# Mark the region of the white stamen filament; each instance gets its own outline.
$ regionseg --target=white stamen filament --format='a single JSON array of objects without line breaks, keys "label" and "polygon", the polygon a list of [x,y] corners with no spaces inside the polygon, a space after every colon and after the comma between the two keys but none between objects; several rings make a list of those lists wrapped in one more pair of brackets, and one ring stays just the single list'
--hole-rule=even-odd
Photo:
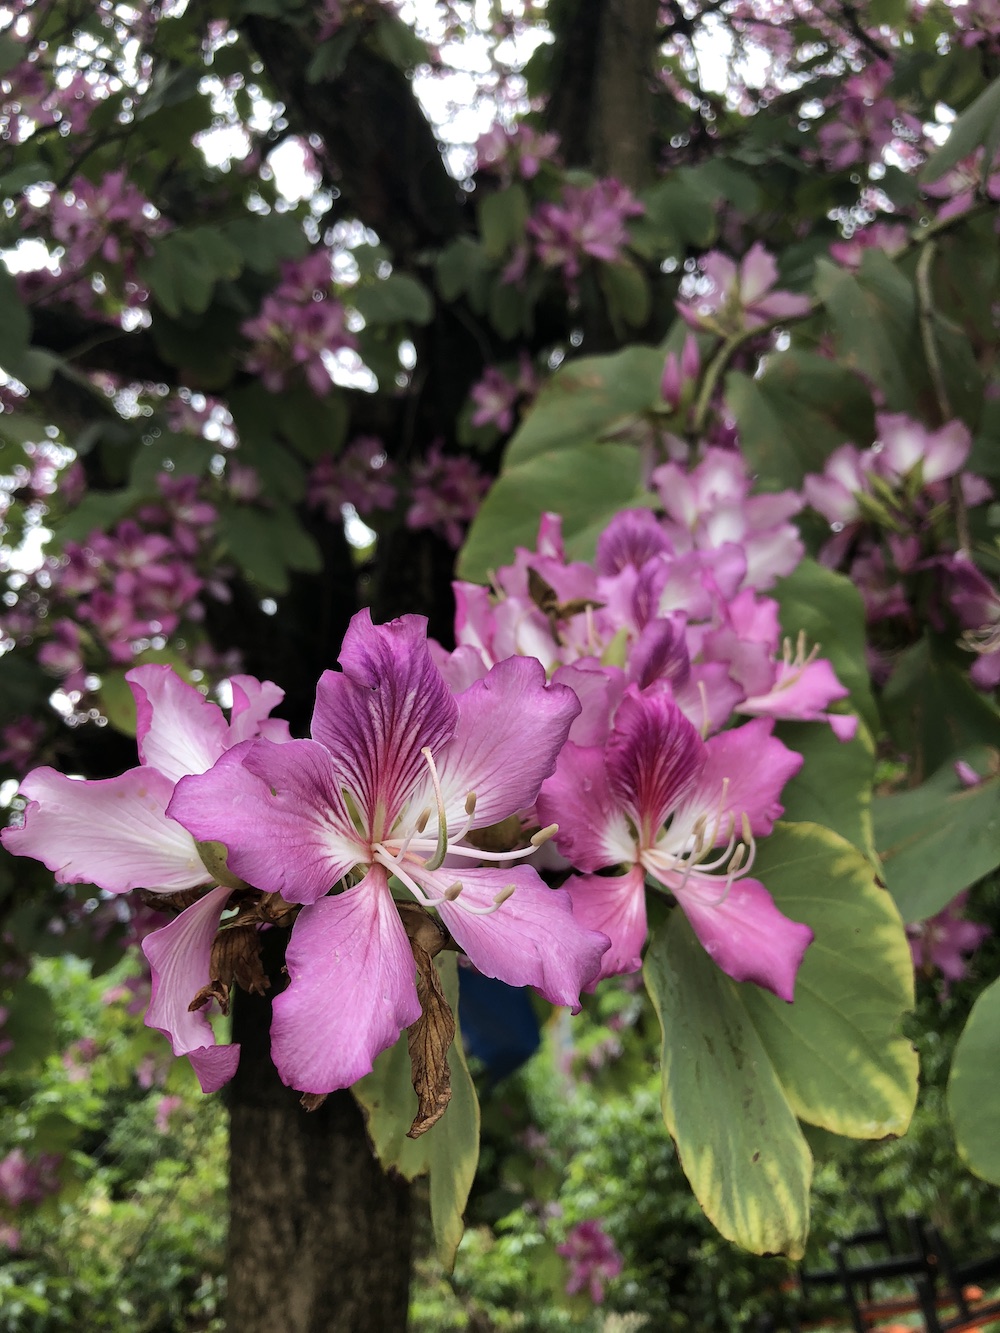
[{"label": "white stamen filament", "polygon": [[447,819],[443,794],[433,755],[429,747],[422,747],[421,752],[428,766],[437,804],[438,822],[437,840],[435,852],[430,861],[426,863],[426,869],[430,871],[436,870],[443,864],[448,848],[448,840]]}]

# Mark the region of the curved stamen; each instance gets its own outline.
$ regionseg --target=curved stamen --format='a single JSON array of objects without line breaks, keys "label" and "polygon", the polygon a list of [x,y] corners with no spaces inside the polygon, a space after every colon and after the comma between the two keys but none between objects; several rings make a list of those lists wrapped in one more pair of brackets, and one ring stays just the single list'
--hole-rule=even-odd
[{"label": "curved stamen", "polygon": [[437,804],[438,825],[436,851],[430,861],[426,863],[426,870],[431,871],[438,869],[443,863],[448,850],[448,840],[447,819],[443,794],[433,755],[429,747],[422,747],[421,752],[428,766]]},{"label": "curved stamen", "polygon": [[379,862],[400,880],[413,895],[419,904],[424,907],[432,907],[436,906],[436,901],[428,898],[421,888],[396,860],[392,853],[381,844],[374,844],[373,849]]}]

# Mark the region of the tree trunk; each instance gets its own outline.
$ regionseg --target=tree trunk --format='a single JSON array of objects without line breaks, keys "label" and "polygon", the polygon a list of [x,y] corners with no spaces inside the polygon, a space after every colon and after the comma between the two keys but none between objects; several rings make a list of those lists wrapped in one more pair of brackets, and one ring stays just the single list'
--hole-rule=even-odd
[{"label": "tree trunk", "polygon": [[242,1044],[241,1062],[230,1093],[230,1223],[228,1265],[227,1330],[237,1333],[405,1333],[410,1265],[410,1196],[406,1182],[388,1177],[372,1154],[359,1108],[348,1090],[332,1094],[318,1110],[305,1112],[296,1093],[281,1084],[269,1056],[270,1000],[239,992],[234,1013],[234,1039]]}]

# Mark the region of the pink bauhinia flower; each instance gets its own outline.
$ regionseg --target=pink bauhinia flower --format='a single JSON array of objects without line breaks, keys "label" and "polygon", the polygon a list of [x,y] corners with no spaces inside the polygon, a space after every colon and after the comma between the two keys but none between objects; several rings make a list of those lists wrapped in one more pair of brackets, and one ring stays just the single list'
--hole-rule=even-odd
[{"label": "pink bauhinia flower", "polygon": [[[232,677],[234,702],[230,718],[166,666],[149,664],[125,674],[136,702],[139,766],[115,778],[92,781],[73,779],[45,766],[31,771],[20,786],[28,801],[21,826],[3,829],[0,839],[9,852],[38,859],[64,883],[91,883],[113,895],[141,888],[168,895],[208,887],[214,879],[190,833],[166,813],[177,780],[209,768],[230,747],[261,733],[278,741],[288,736],[287,724],[267,716],[284,695],[275,685],[246,676]],[[188,1001],[209,980],[208,949],[232,889],[217,887],[143,942],[143,950],[152,966],[152,999],[146,1023],[170,1036],[175,1055],[188,1054],[205,1091],[212,1091],[233,1075],[238,1059],[238,1046],[218,1047],[205,1014],[187,1012]],[[204,920],[216,908],[212,933],[200,954],[190,949],[182,964],[170,947],[177,937],[202,939]],[[174,1003],[178,970],[186,982],[195,977],[181,1008]]]},{"label": "pink bauhinia flower", "polygon": [[[783,916],[762,884],[745,876],[752,866],[756,836],[767,836],[783,809],[777,800],[786,781],[798,771],[803,760],[772,736],[772,720],[758,719],[703,741],[666,688],[658,685],[642,691],[631,684],[618,710],[605,747],[565,746],[553,777],[544,783],[536,806],[541,818],[559,822],[557,847],[583,873],[566,881],[577,919],[612,939],[601,968],[601,977],[637,970],[647,931],[645,888],[646,876],[672,893],[708,954],[736,981],[752,981],[791,1002],[796,973],[813,931]],[[596,873],[614,867],[625,870],[616,876]]]},{"label": "pink bauhinia flower", "polygon": [[326,671],[318,686],[311,739],[276,745],[262,739],[229,751],[208,773],[182,780],[168,809],[196,838],[224,843],[230,870],[258,888],[301,906],[285,953],[290,986],[273,1001],[272,1058],[284,1082],[305,1092],[319,1094],[350,1085],[372,1069],[374,1058],[420,1017],[413,953],[389,881],[422,907],[434,909],[458,945],[482,972],[515,985],[532,985],[553,1003],[578,1006],[580,989],[595,978],[608,940],[574,920],[568,894],[545,887],[533,868],[517,864],[553,831],[544,829],[525,849],[485,854],[465,837],[531,806],[543,779],[550,774],[579,706],[572,690],[547,682],[540,662],[510,658],[455,698],[429,656],[424,618],[410,615],[377,627],[366,610],[353,618],[340,655],[341,672]]},{"label": "pink bauhinia flower", "polygon": [[758,328],[777,320],[799,318],[809,313],[811,306],[809,297],[774,288],[779,278],[775,258],[757,241],[739,263],[718,251],[709,251],[701,261],[706,289],[690,302],[678,302],[677,309],[682,318],[695,330],[707,329],[717,332],[731,333]]},{"label": "pink bauhinia flower", "polygon": [[589,1219],[573,1225],[567,1233],[565,1241],[556,1246],[557,1253],[567,1260],[570,1272],[566,1287],[567,1294],[572,1295],[586,1288],[593,1303],[600,1304],[604,1300],[604,1281],[619,1276],[623,1268],[624,1259],[598,1219]]}]

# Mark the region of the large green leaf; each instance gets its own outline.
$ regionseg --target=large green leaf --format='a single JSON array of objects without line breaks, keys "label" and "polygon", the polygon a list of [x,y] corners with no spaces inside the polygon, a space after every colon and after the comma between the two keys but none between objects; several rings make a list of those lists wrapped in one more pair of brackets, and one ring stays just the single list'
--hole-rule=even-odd
[{"label": "large green leaf", "polygon": [[871,864],[863,854],[831,831],[813,824],[782,824],[760,845],[753,871],[785,915],[812,927],[815,938],[807,951],[796,980],[794,1004],[789,1005],[749,983],[740,987],[743,1001],[794,1111],[800,1118],[836,1134],[873,1139],[906,1132],[917,1092],[917,1056],[900,1031],[903,1014],[913,1006],[913,971],[910,951],[900,916],[889,894],[877,885]]},{"label": "large green leaf", "polygon": [[726,376],[726,402],[738,422],[741,443],[753,470],[766,486],[799,488],[806,473],[821,471],[830,452],[851,439],[863,443],[875,437],[872,398],[859,376],[844,366],[811,353],[792,350],[768,358],[763,374],[757,378],[735,371]]},{"label": "large green leaf", "polygon": [[962,750],[981,744],[1000,749],[1000,714],[993,703],[970,683],[965,663],[960,667],[952,658],[955,654],[950,644],[944,644],[930,636],[926,636],[899,657],[892,677],[883,691],[881,706],[884,720],[899,751],[909,755],[911,780],[923,780]]},{"label": "large green leaf", "polygon": [[479,200],[477,207],[479,230],[484,250],[488,257],[499,260],[524,239],[529,210],[529,203],[526,191],[521,184],[515,183],[508,188],[483,195]]},{"label": "large green leaf", "polygon": [[886,408],[891,411],[915,411],[928,382],[919,336],[916,297],[912,284],[882,251],[868,250],[856,275],[824,259],[816,264],[816,289],[832,320],[837,350],[844,365],[865,375],[884,392]]},{"label": "large green leaf", "polygon": [[642,490],[639,451],[630,445],[586,444],[528,456],[526,460],[505,468],[490,489],[473,522],[457,563],[460,578],[486,582],[492,570],[511,561],[516,545],[534,547],[541,514],[558,505],[569,554],[580,559],[592,556],[600,531],[618,510],[638,501]]},{"label": "large green leaf", "polygon": [[211,227],[172,231],[157,241],[149,258],[140,261],[140,275],[164,311],[173,318],[178,318],[186,311],[199,314],[208,309],[216,282],[236,277],[243,267],[243,256],[233,243],[224,236],[220,229]]},{"label": "large green leaf", "polygon": [[780,580],[773,594],[779,603],[782,631],[795,643],[800,633],[804,630],[810,649],[818,644],[821,656],[829,659],[840,681],[850,692],[849,703],[874,733],[878,730],[878,719],[865,663],[865,632],[864,609],[860,594],[850,580],[806,558],[789,576]]},{"label": "large green leaf", "polygon": [[[406,1035],[376,1059],[373,1071],[351,1089],[365,1114],[369,1135],[383,1168],[398,1170],[408,1181],[429,1172],[431,1219],[439,1259],[450,1269],[462,1234],[464,1210],[475,1174],[479,1151],[479,1104],[463,1051],[461,1035],[458,1030],[448,1055],[453,1097],[443,1117],[417,1140],[405,1137],[417,1110],[417,1098],[413,1090]],[[457,1017],[458,1003],[457,960],[450,953],[436,959],[449,1004]]]},{"label": "large green leaf", "polygon": [[997,1115],[1000,1104],[1000,981],[996,981],[977,998],[955,1050],[948,1087],[948,1105],[954,1128],[959,1154],[973,1173],[994,1184],[1000,1185],[1000,1135],[997,1131]]},{"label": "large green leaf", "polygon": [[315,572],[321,568],[321,556],[314,540],[302,527],[293,510],[285,505],[275,505],[271,510],[245,505],[223,507],[220,513],[219,531],[231,554],[247,575],[258,583],[263,590],[280,594],[289,590],[288,570]]},{"label": "large green leaf", "polygon": [[31,323],[28,311],[20,301],[16,281],[0,261],[0,307],[3,311],[3,317],[0,321],[0,367],[20,378],[31,335]]},{"label": "large green leaf", "polygon": [[920,172],[920,181],[927,183],[935,182],[960,161],[969,156],[981,145],[986,145],[986,176],[1000,138],[1000,77],[987,87],[953,124],[947,140],[930,158]]},{"label": "large green leaf", "polygon": [[1000,778],[990,777],[971,789],[962,786],[950,761],[916,789],[876,798],[874,805],[876,844],[883,860],[885,880],[905,920],[913,923],[934,915],[958,894],[1000,864]]},{"label": "large green leaf", "polygon": [[[543,386],[531,410],[509,443],[504,466],[509,467],[551,450],[574,447],[609,435],[628,419],[660,403],[659,383],[663,368],[664,354],[660,349],[636,345],[607,356],[583,358],[564,365]],[[556,499],[549,497],[546,507],[553,507]]]},{"label": "large green leaf", "polygon": [[783,789],[781,798],[786,821],[818,823],[836,832],[869,857],[874,857],[875,849],[871,815],[872,787],[875,759],[872,735],[861,722],[852,741],[838,741],[830,726],[814,722],[780,722],[775,732],[781,740],[805,759],[802,769]]},{"label": "large green leaf", "polygon": [[643,973],[663,1030],[661,1102],[665,1123],[677,1146],[680,1162],[704,1211],[721,1234],[757,1254],[784,1253],[795,1259],[803,1255],[808,1223],[812,1158],[796,1119],[735,984],[719,970],[704,951],[682,913],[675,910],[666,926],[653,936]]},{"label": "large green leaf", "polygon": [[380,324],[406,322],[420,325],[429,323],[433,315],[433,304],[427,289],[415,278],[407,274],[393,272],[386,277],[357,288],[351,293],[351,301],[368,324]]}]

